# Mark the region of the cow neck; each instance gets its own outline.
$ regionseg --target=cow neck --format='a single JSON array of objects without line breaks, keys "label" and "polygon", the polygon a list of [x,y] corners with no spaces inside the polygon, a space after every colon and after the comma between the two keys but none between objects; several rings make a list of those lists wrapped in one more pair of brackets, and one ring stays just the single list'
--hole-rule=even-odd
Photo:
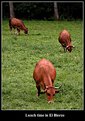
[{"label": "cow neck", "polygon": [[66,42],[67,44],[66,43],[67,46],[65,47],[69,46],[67,47],[71,46],[71,44],[70,40]]},{"label": "cow neck", "polygon": [[42,76],[42,78],[45,88],[48,87],[52,87],[52,82],[49,74],[48,73],[47,68],[46,70],[45,66],[41,65],[40,68],[40,72]]},{"label": "cow neck", "polygon": [[23,22],[22,21],[22,26],[25,31],[26,29],[26,28]]},{"label": "cow neck", "polygon": [[52,82],[50,77],[48,73],[47,74],[45,69],[44,71],[44,75],[43,80],[45,87],[45,88],[52,87]]},{"label": "cow neck", "polygon": [[70,44],[65,47],[68,48],[68,47],[73,45]]},{"label": "cow neck", "polygon": [[27,31],[26,30],[26,29],[23,25],[23,30]]}]

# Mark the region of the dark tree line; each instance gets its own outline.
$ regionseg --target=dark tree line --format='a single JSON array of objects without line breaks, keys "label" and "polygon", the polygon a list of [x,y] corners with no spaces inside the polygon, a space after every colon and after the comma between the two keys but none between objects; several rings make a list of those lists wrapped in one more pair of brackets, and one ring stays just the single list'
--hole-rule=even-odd
[{"label": "dark tree line", "polygon": [[12,2],[14,3],[10,2],[6,2],[2,3],[2,10],[3,8],[2,13],[3,11],[2,16],[3,18],[7,18],[12,17],[14,16],[18,18],[28,19],[32,20],[30,19],[39,19],[50,20],[54,20],[54,19],[58,20],[61,19],[59,20],[65,19],[69,20],[74,19],[82,19],[83,15],[83,3],[81,2],[67,2],[69,3],[63,2],[64,3],[60,2],[61,3],[57,2],[46,2],[48,3],[44,2],[40,3],[38,2],[32,3],[34,2]]}]

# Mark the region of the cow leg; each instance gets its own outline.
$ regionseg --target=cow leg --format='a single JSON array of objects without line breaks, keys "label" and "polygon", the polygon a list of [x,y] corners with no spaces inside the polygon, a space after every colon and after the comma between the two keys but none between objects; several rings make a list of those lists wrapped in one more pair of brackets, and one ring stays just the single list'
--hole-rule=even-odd
[{"label": "cow leg", "polygon": [[15,28],[14,31],[15,35],[18,35],[17,30]]},{"label": "cow leg", "polygon": [[64,50],[65,53],[66,51],[66,45],[64,44],[62,44],[62,46]]},{"label": "cow leg", "polygon": [[17,28],[18,33],[20,36],[20,29]]},{"label": "cow leg", "polygon": [[10,31],[12,35],[12,26],[10,26]]},{"label": "cow leg", "polygon": [[38,89],[37,96],[39,96],[41,91],[40,89],[40,85],[36,85],[37,91]]},{"label": "cow leg", "polygon": [[66,48],[64,47],[63,46],[64,52],[66,52]]},{"label": "cow leg", "polygon": [[15,26],[14,28],[13,26],[14,30],[14,34],[17,34]]},{"label": "cow leg", "polygon": [[64,46],[63,49],[64,47],[64,52],[66,52],[66,50]]},{"label": "cow leg", "polygon": [[10,26],[10,31],[12,31],[12,26]]},{"label": "cow leg", "polygon": [[10,31],[12,35],[12,26],[10,24]]}]

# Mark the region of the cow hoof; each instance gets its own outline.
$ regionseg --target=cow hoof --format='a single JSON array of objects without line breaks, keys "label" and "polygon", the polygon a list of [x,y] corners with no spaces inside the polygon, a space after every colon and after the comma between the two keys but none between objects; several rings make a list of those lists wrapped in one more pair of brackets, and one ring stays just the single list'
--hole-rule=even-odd
[{"label": "cow hoof", "polygon": [[48,101],[48,103],[54,103],[54,101]]},{"label": "cow hoof", "polygon": [[40,94],[37,93],[36,95],[38,98]]},{"label": "cow hoof", "polygon": [[38,98],[38,93],[36,95]]}]

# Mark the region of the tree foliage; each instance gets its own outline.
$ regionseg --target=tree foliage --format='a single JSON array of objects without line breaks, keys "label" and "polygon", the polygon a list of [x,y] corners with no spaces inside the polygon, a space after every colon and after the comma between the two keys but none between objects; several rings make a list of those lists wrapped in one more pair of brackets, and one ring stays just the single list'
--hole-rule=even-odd
[{"label": "tree foliage", "polygon": [[[15,16],[19,18],[32,19],[40,19],[49,20],[53,20],[54,18],[54,3],[52,2],[41,2],[43,3],[39,2],[15,2],[13,3],[14,7],[14,10]],[[68,19],[66,20],[73,19],[82,19],[83,15],[83,3],[81,2],[67,2],[67,3],[65,2],[61,3],[63,2],[58,3],[60,2],[57,2],[59,15],[60,19]],[[3,12],[2,17],[5,18],[9,18],[9,3],[5,2],[3,3],[2,4],[2,14]]]}]

